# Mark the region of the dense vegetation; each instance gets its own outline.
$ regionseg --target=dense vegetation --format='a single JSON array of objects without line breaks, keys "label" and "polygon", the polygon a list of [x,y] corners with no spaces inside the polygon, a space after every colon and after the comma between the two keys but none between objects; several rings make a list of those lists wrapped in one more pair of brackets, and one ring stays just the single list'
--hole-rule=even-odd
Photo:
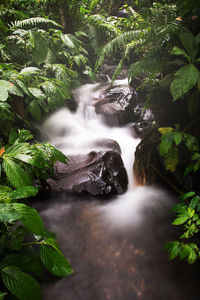
[{"label": "dense vegetation", "polygon": [[[1,278],[0,287],[0,300],[5,297],[23,299],[40,299],[40,288],[36,279],[41,279],[43,272],[43,264],[53,275],[66,276],[73,272],[69,264],[62,254],[54,234],[46,230],[37,211],[28,205],[28,198],[35,196],[46,180],[53,172],[53,165],[57,160],[67,163],[67,158],[49,144],[39,143],[36,139],[33,123],[42,119],[62,105],[73,109],[71,90],[86,80],[93,79],[106,58],[118,64],[113,80],[117,77],[123,65],[128,66],[128,74],[131,85],[137,83],[137,88],[145,97],[146,104],[155,109],[156,121],[153,125],[159,135],[159,152],[166,169],[172,173],[181,165],[183,172],[182,177],[191,174],[198,174],[200,167],[199,136],[200,121],[199,117],[200,81],[200,5],[198,1],[187,0],[127,1],[92,0],[88,1],[64,0],[35,0],[23,1],[3,0],[0,5],[0,182],[0,267]],[[200,258],[200,248],[198,236],[200,228],[200,202],[199,189],[194,191],[184,190],[185,194],[181,194],[181,200],[173,210],[178,214],[173,224],[182,226],[183,232],[179,239],[168,244],[171,258],[187,259],[190,264]],[[178,113],[174,113],[172,118],[167,119],[167,109],[173,102]],[[165,110],[161,113],[163,104],[159,99],[163,98]],[[184,112],[184,118],[180,114],[180,110]]]}]

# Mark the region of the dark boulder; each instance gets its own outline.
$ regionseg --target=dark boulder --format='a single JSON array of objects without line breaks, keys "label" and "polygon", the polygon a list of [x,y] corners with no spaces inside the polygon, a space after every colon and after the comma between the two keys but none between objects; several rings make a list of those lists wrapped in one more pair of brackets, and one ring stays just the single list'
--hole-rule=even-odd
[{"label": "dark boulder", "polygon": [[134,122],[132,128],[133,126],[133,128],[135,135],[141,138],[145,136],[151,128],[154,121],[154,117],[153,113],[151,109],[143,109],[145,108],[141,105],[137,105],[135,108],[135,113],[138,117],[138,118],[137,122]]},{"label": "dark boulder", "polygon": [[69,163],[66,165],[60,162],[56,163],[54,168],[55,172],[54,178],[48,180],[49,188],[54,191],[75,193],[79,193],[79,194],[87,192],[93,195],[104,195],[121,194],[126,191],[128,182],[127,174],[125,169],[121,158],[119,154],[113,151],[104,151],[96,152],[92,151],[91,153],[74,156],[69,156]]},{"label": "dark boulder", "polygon": [[134,89],[132,87],[128,86],[114,86],[116,87],[112,87],[105,90],[103,100],[98,102],[95,106],[96,112],[103,115],[104,119],[107,124],[111,126],[124,125],[130,122],[134,122],[134,109],[136,102],[136,93]]},{"label": "dark boulder", "polygon": [[99,149],[100,150],[109,150],[117,152],[119,154],[121,154],[121,149],[118,143],[115,140],[103,138],[97,140],[93,143],[94,147]]}]

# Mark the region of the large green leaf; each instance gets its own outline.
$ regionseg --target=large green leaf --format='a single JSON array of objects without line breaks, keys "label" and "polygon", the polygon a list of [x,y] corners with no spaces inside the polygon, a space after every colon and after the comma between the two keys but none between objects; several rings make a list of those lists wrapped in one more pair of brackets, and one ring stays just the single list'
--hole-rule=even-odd
[{"label": "large green leaf", "polygon": [[12,223],[12,222],[20,219],[21,217],[20,213],[16,211],[12,204],[0,204],[0,222],[8,223]]},{"label": "large green leaf", "polygon": [[177,56],[182,55],[189,61],[187,62],[190,62],[190,58],[184,50],[179,48],[180,47],[175,46],[172,50],[171,54],[174,55],[179,55]]},{"label": "large green leaf", "polygon": [[6,88],[1,86],[0,87],[0,101],[6,101],[8,97],[8,92]]},{"label": "large green leaf", "polygon": [[33,42],[32,43],[33,47],[32,50],[33,60],[39,65],[45,61],[47,57],[48,51],[47,43],[45,39],[39,32],[33,31],[31,33],[31,38]]},{"label": "large green leaf", "polygon": [[42,262],[47,269],[53,274],[57,276],[61,276],[61,277],[69,275],[73,273],[73,271],[69,263],[63,255],[52,248],[48,246],[42,245],[40,247],[40,257]]},{"label": "large green leaf", "polygon": [[21,166],[18,165],[15,161],[10,158],[6,157],[3,161],[3,167],[4,169],[8,180],[14,187],[19,188],[25,186],[31,186],[32,182],[30,177]]},{"label": "large green leaf", "polygon": [[33,233],[37,235],[42,235],[44,228],[42,220],[38,212],[33,208],[21,203],[13,203],[13,206],[16,211],[21,215],[20,221]]},{"label": "large green leaf", "polygon": [[10,82],[5,80],[0,80],[0,88],[5,88],[7,91],[10,87]]},{"label": "large green leaf", "polygon": [[19,188],[11,192],[9,192],[9,197],[13,200],[24,199],[22,198],[32,197],[36,196],[38,192],[38,188],[37,188],[33,186],[26,186]]},{"label": "large green leaf", "polygon": [[41,111],[39,106],[36,101],[32,101],[29,106],[29,110],[33,117],[37,120],[39,120],[41,117]]},{"label": "large green leaf", "polygon": [[198,45],[196,45],[195,38],[192,34],[188,32],[183,32],[185,33],[181,33],[179,36],[182,44],[186,50],[191,59],[192,62],[195,59],[199,49]]},{"label": "large green leaf", "polygon": [[45,99],[45,94],[43,93],[42,92],[40,89],[31,87],[29,88],[28,89],[32,95],[36,98],[40,100],[40,99],[43,100]]},{"label": "large green leaf", "polygon": [[197,68],[192,64],[188,64],[188,65],[182,67],[175,73],[175,77],[170,86],[170,90],[174,101],[181,97],[193,88],[196,84],[199,78],[199,72]]},{"label": "large green leaf", "polygon": [[24,93],[23,93],[22,89],[15,84],[12,83],[10,86],[9,90],[7,91],[11,94],[13,94],[18,96],[23,97]]},{"label": "large green leaf", "polygon": [[37,300],[41,299],[41,296],[40,287],[37,281],[31,276],[21,271],[17,268],[15,267],[9,266],[2,269],[2,280],[4,284],[8,289],[14,295],[21,300]]}]

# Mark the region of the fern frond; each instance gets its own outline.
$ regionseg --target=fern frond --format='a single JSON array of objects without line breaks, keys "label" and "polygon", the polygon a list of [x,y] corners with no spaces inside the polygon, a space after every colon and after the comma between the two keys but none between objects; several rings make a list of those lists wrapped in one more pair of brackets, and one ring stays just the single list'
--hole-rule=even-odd
[{"label": "fern frond", "polygon": [[153,57],[149,57],[142,60],[131,65],[128,71],[128,76],[130,80],[131,77],[135,77],[143,73],[150,76],[151,78],[155,77],[159,74],[160,74],[164,65],[164,63],[161,59],[151,58]]},{"label": "fern frond", "polygon": [[125,48],[124,54],[122,58],[118,64],[118,65],[114,74],[112,78],[111,85],[112,85],[115,80],[120,73],[122,69],[124,61],[128,56],[130,52],[135,46],[136,43],[134,41],[126,45],[126,50]]},{"label": "fern frond", "polygon": [[89,41],[88,42],[89,50],[90,48],[92,52],[96,54],[98,53],[99,46],[97,30],[96,29],[93,25],[89,24],[87,24],[86,29],[86,33],[87,31]]},{"label": "fern frond", "polygon": [[119,35],[121,32],[115,25],[110,22],[106,21],[104,17],[100,15],[93,15],[88,17],[87,18],[87,23],[91,24],[97,28],[101,29],[99,30],[104,30],[106,32],[111,32],[115,34],[115,35]]},{"label": "fern frond", "polygon": [[140,40],[140,42],[142,41],[149,32],[148,30],[133,30],[135,31],[130,31],[126,32],[115,38],[107,44],[104,47],[100,54],[100,56],[96,64],[95,70],[97,70],[99,67],[103,62],[105,58],[111,55],[118,49],[123,49],[127,43],[131,42],[133,40]]},{"label": "fern frond", "polygon": [[35,18],[30,18],[20,21],[15,21],[15,22],[11,24],[10,28],[12,29],[16,28],[20,28],[33,27],[42,25],[47,24],[45,25],[50,25],[56,27],[62,27],[61,25],[56,22],[52,20],[47,19],[40,17],[33,17]]}]

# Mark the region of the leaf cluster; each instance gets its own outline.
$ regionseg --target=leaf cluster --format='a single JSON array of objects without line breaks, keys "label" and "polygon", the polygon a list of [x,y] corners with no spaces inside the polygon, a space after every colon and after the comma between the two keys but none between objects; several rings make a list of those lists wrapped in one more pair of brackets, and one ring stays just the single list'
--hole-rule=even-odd
[{"label": "leaf cluster", "polygon": [[[38,281],[43,275],[43,266],[54,275],[59,276],[66,276],[72,274],[73,271],[69,263],[64,257],[56,240],[53,234],[45,230],[41,217],[35,209],[22,203],[9,203],[5,204],[0,204],[0,229],[1,233],[0,242],[0,255],[1,253],[0,265],[1,287],[2,291],[0,295],[2,300],[8,293],[13,294],[18,299],[26,300],[31,299],[36,300],[41,299],[41,293]],[[28,237],[28,242],[26,241]]]},{"label": "leaf cluster", "polygon": [[176,204],[172,209],[177,215],[175,219],[172,224],[176,226],[181,226],[182,232],[180,236],[178,241],[172,241],[167,243],[166,248],[170,254],[170,259],[175,259],[176,257],[187,260],[189,264],[191,264],[200,259],[200,253],[199,242],[198,237],[200,229],[200,197],[193,192],[189,192],[182,195],[180,203]]}]

